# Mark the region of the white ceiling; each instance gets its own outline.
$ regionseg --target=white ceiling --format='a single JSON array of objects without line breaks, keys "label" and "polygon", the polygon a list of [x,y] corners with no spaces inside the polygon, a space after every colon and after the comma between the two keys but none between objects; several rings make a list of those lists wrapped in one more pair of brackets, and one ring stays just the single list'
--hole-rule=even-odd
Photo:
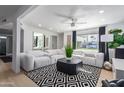
[{"label": "white ceiling", "polygon": [[0,19],[3,18],[7,18],[13,15],[21,6],[22,5],[0,5]]},{"label": "white ceiling", "polygon": [[[17,11],[21,6],[22,8],[22,5],[0,5],[0,22],[1,24],[3,19],[8,19],[8,18],[13,16]],[[12,23],[8,23],[6,24],[7,23],[0,25],[0,28],[5,29],[12,29]]]},{"label": "white ceiling", "polygon": [[[38,6],[36,9],[29,13],[21,20],[22,22],[32,26],[39,27],[38,24],[41,24],[42,26],[41,28],[47,29],[49,30],[58,32],[69,31],[76,29],[76,30],[85,29],[89,28],[102,26],[107,24],[111,24],[119,22],[124,21],[124,6],[120,6],[114,5],[110,6],[103,5],[105,6],[96,5],[92,6],[92,5],[59,5],[49,5],[45,6],[41,5],[43,6]],[[56,13],[68,16],[72,16],[78,18],[78,21],[76,22],[88,22],[85,24],[75,24],[77,25],[73,28],[69,25],[71,24],[64,24],[71,21],[66,18],[62,17],[56,15]],[[99,12],[100,10],[104,10],[104,13],[100,14]]]}]

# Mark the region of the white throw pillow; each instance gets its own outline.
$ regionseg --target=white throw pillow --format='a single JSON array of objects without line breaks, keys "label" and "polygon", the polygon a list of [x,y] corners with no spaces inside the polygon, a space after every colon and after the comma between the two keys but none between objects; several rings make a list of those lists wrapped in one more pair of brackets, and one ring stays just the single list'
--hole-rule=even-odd
[{"label": "white throw pillow", "polygon": [[83,57],[84,53],[81,51],[73,51],[73,54],[76,55],[82,55]]},{"label": "white throw pillow", "polygon": [[63,50],[59,49],[57,49],[57,54],[60,55],[64,55],[65,54]]},{"label": "white throw pillow", "polygon": [[54,49],[55,50],[46,50],[47,53],[52,56],[52,55],[56,55],[57,53],[58,52]]},{"label": "white throw pillow", "polygon": [[91,53],[85,53],[84,55],[88,57],[95,57],[95,54]]}]

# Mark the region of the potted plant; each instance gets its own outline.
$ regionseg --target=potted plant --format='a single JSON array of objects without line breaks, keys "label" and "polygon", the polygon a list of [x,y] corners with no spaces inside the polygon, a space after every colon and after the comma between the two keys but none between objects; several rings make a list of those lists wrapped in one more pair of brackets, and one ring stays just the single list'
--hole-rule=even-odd
[{"label": "potted plant", "polygon": [[71,46],[71,45],[68,45],[65,47],[66,57],[69,61],[72,57],[73,49]]},{"label": "potted plant", "polygon": [[108,44],[109,52],[109,58],[110,56],[109,60],[110,59],[115,57],[115,48],[119,47],[120,45],[124,45],[124,33],[121,32],[123,32],[122,29],[113,29],[109,31],[109,34],[113,34],[114,35],[114,39],[113,42],[109,42]]}]

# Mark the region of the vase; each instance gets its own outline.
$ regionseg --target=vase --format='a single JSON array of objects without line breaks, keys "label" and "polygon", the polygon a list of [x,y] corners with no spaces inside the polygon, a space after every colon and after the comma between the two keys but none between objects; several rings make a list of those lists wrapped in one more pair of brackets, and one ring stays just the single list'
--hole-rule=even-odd
[{"label": "vase", "polygon": [[109,48],[109,59],[111,62],[112,58],[115,58],[115,49]]}]

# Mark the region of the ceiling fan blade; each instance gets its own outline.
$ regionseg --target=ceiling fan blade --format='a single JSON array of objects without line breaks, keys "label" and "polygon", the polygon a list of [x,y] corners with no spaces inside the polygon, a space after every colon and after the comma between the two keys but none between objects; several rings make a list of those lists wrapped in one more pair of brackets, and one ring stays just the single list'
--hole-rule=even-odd
[{"label": "ceiling fan blade", "polygon": [[[70,18],[71,22],[72,20],[73,19],[74,19],[74,23],[75,22],[82,18],[85,18],[85,15],[77,15],[79,16],[71,17]],[[68,19],[64,19],[66,20],[62,20],[61,23],[64,23],[68,21]]]},{"label": "ceiling fan blade", "polygon": [[74,23],[77,24],[87,24],[87,22],[77,22],[79,23]]},{"label": "ceiling fan blade", "polygon": [[[78,23],[73,23],[76,24],[86,24],[88,22],[76,22]],[[67,24],[72,24],[72,22],[67,22],[69,23],[64,23]]]},{"label": "ceiling fan blade", "polygon": [[79,18],[85,18],[86,15],[82,14],[83,15],[77,15],[74,17]]},{"label": "ceiling fan blade", "polygon": [[72,19],[72,17],[65,15],[57,13],[55,13],[55,15],[61,17],[65,18]]},{"label": "ceiling fan blade", "polygon": [[76,18],[70,17],[70,19],[66,20],[68,19],[66,19],[60,22],[64,23],[68,21],[72,23],[76,23],[78,19]]},{"label": "ceiling fan blade", "polygon": [[63,23],[66,24],[73,24],[71,23]]},{"label": "ceiling fan blade", "polygon": [[66,20],[62,20],[61,23],[64,23],[68,21],[68,19],[64,19]]}]

